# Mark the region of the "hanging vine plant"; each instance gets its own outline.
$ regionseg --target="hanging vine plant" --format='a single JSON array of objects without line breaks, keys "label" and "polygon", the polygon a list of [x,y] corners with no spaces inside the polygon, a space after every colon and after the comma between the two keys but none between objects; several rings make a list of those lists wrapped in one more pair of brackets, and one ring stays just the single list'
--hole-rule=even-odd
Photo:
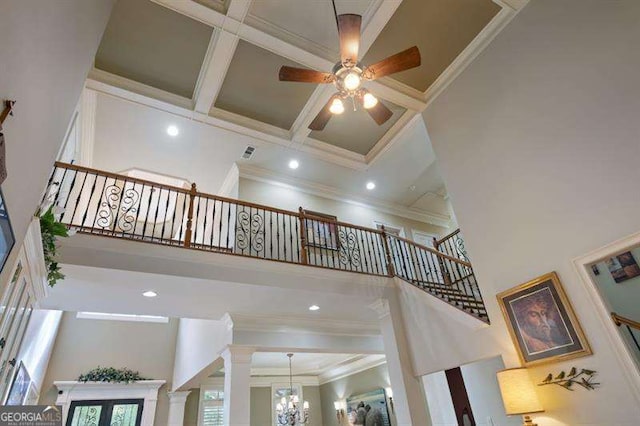
[{"label": "hanging vine plant", "polygon": [[56,242],[59,237],[69,237],[69,231],[65,225],[56,220],[53,210],[53,205],[46,212],[40,215],[40,227],[42,239],[45,265],[47,270],[47,277],[49,286],[54,287],[57,281],[64,278],[59,264],[57,260],[57,249]]},{"label": "hanging vine plant", "polygon": [[128,383],[145,380],[150,380],[143,377],[137,371],[133,371],[127,368],[118,369],[111,367],[98,367],[86,373],[82,374],[78,377],[78,382],[94,382],[117,383]]}]

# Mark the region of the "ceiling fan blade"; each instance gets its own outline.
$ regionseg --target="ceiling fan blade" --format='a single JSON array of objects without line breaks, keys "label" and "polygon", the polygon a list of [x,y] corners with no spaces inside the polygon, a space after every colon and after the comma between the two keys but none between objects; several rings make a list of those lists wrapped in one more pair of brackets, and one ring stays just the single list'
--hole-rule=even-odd
[{"label": "ceiling fan blade", "polygon": [[352,66],[357,64],[361,33],[361,24],[362,18],[360,15],[352,14],[343,14],[338,16],[338,24],[340,43],[341,62],[347,66]]},{"label": "ceiling fan blade", "polygon": [[281,66],[279,73],[279,80],[282,81],[302,82],[315,83],[331,83],[334,79],[333,74],[307,69],[285,66]]},{"label": "ceiling fan blade", "polygon": [[380,101],[373,107],[366,110],[378,125],[382,125],[392,117],[393,112]]},{"label": "ceiling fan blade", "polygon": [[317,115],[308,127],[310,130],[320,131],[324,129],[333,114],[330,111],[330,106],[336,96],[332,96],[327,103]]},{"label": "ceiling fan blade", "polygon": [[368,67],[364,71],[364,77],[370,80],[374,80],[388,75],[420,66],[421,60],[419,49],[415,46],[382,60]]}]

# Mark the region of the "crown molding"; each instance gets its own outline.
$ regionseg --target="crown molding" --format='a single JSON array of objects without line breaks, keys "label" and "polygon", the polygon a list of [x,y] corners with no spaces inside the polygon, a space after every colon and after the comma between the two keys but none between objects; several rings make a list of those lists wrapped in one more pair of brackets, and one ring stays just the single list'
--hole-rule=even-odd
[{"label": "crown molding", "polygon": [[385,355],[367,355],[349,364],[330,368],[321,373],[318,377],[320,386],[321,385],[348,377],[381,365],[386,364],[386,359]]},{"label": "crown molding", "polygon": [[[288,384],[289,380],[289,371],[287,367],[285,374],[258,375],[261,369],[251,369],[250,387],[272,387],[273,384]],[[299,384],[303,386],[318,386],[320,385],[318,376],[308,375],[294,375],[292,376],[294,384]],[[224,386],[224,376],[210,377],[200,383],[200,388],[205,388],[209,387],[220,388]]]},{"label": "crown molding", "polygon": [[355,321],[339,320],[324,318],[319,322],[317,317],[291,316],[284,317],[260,315],[240,314],[229,313],[228,316],[232,321],[234,331],[282,332],[301,332],[309,334],[317,334],[347,336],[376,336],[380,335],[379,325],[377,321]]},{"label": "crown molding", "polygon": [[276,173],[266,169],[247,165],[239,164],[240,177],[289,188],[313,195],[338,201],[370,208],[385,213],[442,227],[448,227],[450,222],[450,216],[432,212],[427,212],[410,207],[395,205],[376,200],[376,201],[344,192],[334,187],[317,183],[302,179],[296,179]]}]

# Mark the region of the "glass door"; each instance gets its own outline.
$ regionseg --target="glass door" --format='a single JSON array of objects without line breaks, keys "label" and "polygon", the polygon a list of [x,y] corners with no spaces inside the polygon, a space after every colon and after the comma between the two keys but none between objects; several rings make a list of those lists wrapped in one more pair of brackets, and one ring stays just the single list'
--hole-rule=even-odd
[{"label": "glass door", "polygon": [[73,401],[70,408],[66,426],[139,426],[141,423],[144,399],[129,399],[127,400],[104,400],[82,401]]}]

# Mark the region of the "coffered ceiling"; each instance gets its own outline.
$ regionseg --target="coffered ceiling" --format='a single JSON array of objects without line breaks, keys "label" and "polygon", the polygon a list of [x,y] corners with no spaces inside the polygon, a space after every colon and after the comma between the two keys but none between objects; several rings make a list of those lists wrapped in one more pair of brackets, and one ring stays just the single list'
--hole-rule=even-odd
[{"label": "coffered ceiling", "polygon": [[90,78],[192,110],[201,119],[214,118],[213,123],[284,145],[295,144],[336,162],[349,156],[356,168],[365,169],[394,140],[411,118],[422,111],[433,96],[477,54],[515,13],[511,0],[336,0],[337,13],[355,13],[364,16],[360,56],[366,65],[414,45],[419,47],[422,57],[422,66],[365,85],[394,112],[392,120],[378,127],[365,113],[348,109],[342,116],[334,118],[323,132],[311,132],[307,127],[335,90],[332,85],[278,82],[278,70],[281,64],[329,71],[338,59],[338,38],[331,0],[118,0],[95,60],[95,68]]}]

